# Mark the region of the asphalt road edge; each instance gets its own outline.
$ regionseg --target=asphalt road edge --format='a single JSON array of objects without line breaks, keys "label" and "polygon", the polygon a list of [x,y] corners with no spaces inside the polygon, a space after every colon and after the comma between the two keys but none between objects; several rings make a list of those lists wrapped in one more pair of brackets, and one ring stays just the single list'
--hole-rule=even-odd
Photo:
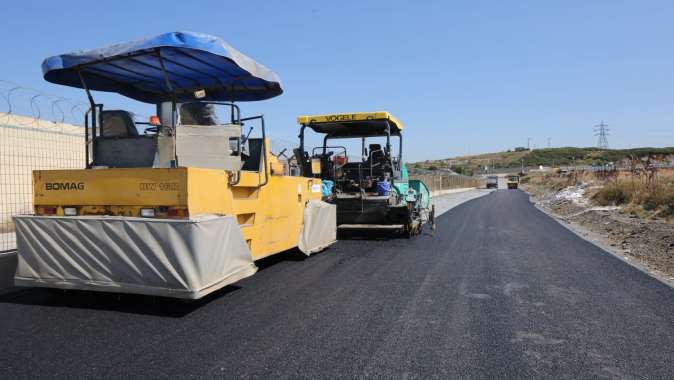
[{"label": "asphalt road edge", "polygon": [[[674,289],[674,281],[659,275],[651,271],[644,265],[637,261],[627,259],[622,255],[610,246],[602,243],[601,241],[591,238],[591,233],[575,226],[552,212],[541,207],[532,200],[533,195],[527,192],[525,192],[529,197],[529,201],[539,210],[550,217],[563,227],[582,239],[606,252],[626,264],[638,270],[648,276]],[[583,235],[584,232],[589,235]]]},{"label": "asphalt road edge", "polygon": [[455,189],[459,191],[455,191],[431,197],[431,204],[436,205],[436,212],[435,216],[438,217],[444,214],[454,208],[462,204],[487,195],[494,191],[480,188],[466,188],[462,189]]}]

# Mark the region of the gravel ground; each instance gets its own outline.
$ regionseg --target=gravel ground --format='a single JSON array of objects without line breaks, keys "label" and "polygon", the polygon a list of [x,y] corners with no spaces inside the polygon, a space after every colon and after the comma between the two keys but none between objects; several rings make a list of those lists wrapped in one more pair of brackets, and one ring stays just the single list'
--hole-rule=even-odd
[{"label": "gravel ground", "polygon": [[532,195],[532,199],[539,208],[561,221],[578,234],[599,245],[615,255],[647,272],[670,285],[674,285],[674,224],[665,220],[645,220],[624,212],[618,207],[594,207],[586,198],[582,197],[582,188],[568,188],[558,192],[552,192],[530,186],[525,189]]}]

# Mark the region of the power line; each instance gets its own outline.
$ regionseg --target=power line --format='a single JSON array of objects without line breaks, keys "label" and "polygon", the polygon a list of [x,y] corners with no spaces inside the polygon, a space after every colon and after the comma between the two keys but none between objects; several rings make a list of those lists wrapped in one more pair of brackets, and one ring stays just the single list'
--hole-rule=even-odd
[{"label": "power line", "polygon": [[601,149],[609,149],[609,146],[607,138],[609,134],[610,129],[609,129],[607,124],[605,124],[602,119],[600,124],[594,127],[595,136],[599,136],[598,137],[597,147]]}]

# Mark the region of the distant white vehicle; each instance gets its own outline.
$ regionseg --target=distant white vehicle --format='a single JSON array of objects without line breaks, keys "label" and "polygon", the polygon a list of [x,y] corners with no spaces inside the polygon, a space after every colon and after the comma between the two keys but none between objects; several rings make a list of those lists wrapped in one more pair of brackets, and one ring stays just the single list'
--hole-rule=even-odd
[{"label": "distant white vehicle", "polygon": [[488,176],[486,180],[486,187],[487,189],[494,188],[494,189],[498,188],[498,177],[496,176]]}]

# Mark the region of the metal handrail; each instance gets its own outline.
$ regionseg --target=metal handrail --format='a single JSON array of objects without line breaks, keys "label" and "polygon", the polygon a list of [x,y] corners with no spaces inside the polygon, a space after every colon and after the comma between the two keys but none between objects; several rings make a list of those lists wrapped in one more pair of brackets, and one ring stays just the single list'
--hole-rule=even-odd
[{"label": "metal handrail", "polygon": [[240,119],[241,124],[242,126],[244,122],[252,120],[259,119],[261,123],[262,135],[262,155],[263,163],[264,167],[265,179],[263,183],[258,182],[258,187],[260,188],[268,184],[269,178],[267,156],[266,128],[265,125],[264,115],[260,115],[256,116],[250,117]]}]

